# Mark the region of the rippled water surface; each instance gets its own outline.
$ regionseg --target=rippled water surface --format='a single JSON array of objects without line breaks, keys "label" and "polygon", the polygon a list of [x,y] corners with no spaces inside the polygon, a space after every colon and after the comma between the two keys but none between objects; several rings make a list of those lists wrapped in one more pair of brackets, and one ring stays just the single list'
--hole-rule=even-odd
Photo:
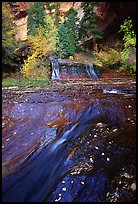
[{"label": "rippled water surface", "polygon": [[3,103],[2,104],[2,169],[2,193],[4,202],[87,202],[126,202],[135,201],[136,187],[136,158],[135,154],[136,146],[136,100],[135,79],[124,76],[115,76],[103,75],[102,79],[93,80],[69,81],[53,82],[52,87],[46,88],[21,88],[3,89],[2,94]]}]

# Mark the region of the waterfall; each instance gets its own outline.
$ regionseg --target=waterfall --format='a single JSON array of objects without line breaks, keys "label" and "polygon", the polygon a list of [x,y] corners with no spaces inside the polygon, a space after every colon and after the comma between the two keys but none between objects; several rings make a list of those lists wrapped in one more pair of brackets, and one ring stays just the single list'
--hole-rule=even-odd
[{"label": "waterfall", "polygon": [[51,79],[55,80],[56,79],[60,79],[59,72],[59,66],[58,59],[53,59],[52,61],[51,59],[52,69],[52,74]]},{"label": "waterfall", "polygon": [[88,64],[86,67],[86,71],[89,77],[92,78],[97,79],[98,77],[98,76],[95,71],[94,68],[93,64]]},{"label": "waterfall", "polygon": [[69,60],[63,59],[53,59],[52,61],[51,59],[51,64],[52,68],[51,77],[52,80],[69,79],[74,79],[87,78],[98,79],[100,77],[101,73],[100,74],[101,70],[100,71],[99,67],[98,67],[90,63],[81,63]]}]

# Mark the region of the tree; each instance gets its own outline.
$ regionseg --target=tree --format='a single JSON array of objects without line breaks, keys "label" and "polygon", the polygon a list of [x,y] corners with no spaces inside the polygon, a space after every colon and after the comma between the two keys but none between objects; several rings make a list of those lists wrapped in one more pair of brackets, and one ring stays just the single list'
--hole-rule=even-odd
[{"label": "tree", "polygon": [[50,76],[49,75],[49,66],[48,62],[49,62],[47,55],[48,51],[51,50],[53,45],[49,43],[48,39],[46,39],[45,34],[44,27],[43,29],[41,25],[40,27],[36,29],[36,33],[35,36],[31,35],[28,36],[28,41],[31,53],[25,61],[24,59],[24,64],[22,68],[21,73],[26,77],[38,77],[40,70],[43,70],[43,75],[45,71],[46,77]]},{"label": "tree", "polygon": [[45,27],[44,25],[45,35],[47,40],[49,44],[51,44],[52,51],[53,50],[57,49],[56,48],[56,42],[57,32],[57,28],[56,28],[54,19],[50,16],[48,15],[46,15],[45,18]]},{"label": "tree", "polygon": [[79,34],[82,41],[83,41],[84,38],[90,38],[88,37],[92,36],[94,46],[95,48],[96,43],[96,39],[101,39],[102,37],[102,32],[98,30],[97,26],[96,25],[96,21],[98,18],[98,17],[95,12],[95,7],[99,5],[100,5],[101,2],[83,2],[81,6],[82,6],[84,14],[83,18],[81,19],[80,26]]},{"label": "tree", "polygon": [[28,35],[35,35],[36,33],[36,29],[40,26],[44,27],[45,23],[45,13],[44,9],[43,2],[34,2],[34,4],[30,5],[29,9],[28,10],[28,19],[27,23]]},{"label": "tree", "polygon": [[124,48],[121,53],[122,59],[122,61],[124,62],[124,66],[123,64],[122,70],[129,70],[131,72],[136,72],[136,63],[135,61],[130,63],[129,60],[129,56],[134,52],[135,54],[136,48],[136,32],[135,34],[133,23],[129,16],[127,19],[126,18],[124,22],[121,26],[120,24],[120,28],[119,32],[123,32],[124,34],[123,38],[124,44]]},{"label": "tree", "polygon": [[76,47],[78,40],[78,27],[77,23],[78,19],[77,16],[77,12],[72,8],[70,8],[68,12],[65,15],[66,20],[59,26],[58,31],[57,42],[57,46],[55,55],[56,57],[67,58],[74,55],[75,51],[76,51]]},{"label": "tree", "polygon": [[57,38],[57,42],[55,56],[57,58],[68,58],[68,57],[73,55],[75,51],[74,43],[72,43],[73,39],[72,41],[69,35],[68,29],[63,22],[59,27],[58,30]]},{"label": "tree", "polygon": [[74,9],[71,7],[67,13],[65,15],[66,19],[64,23],[66,24],[64,25],[68,28],[68,32],[69,34],[71,39],[73,39],[75,45],[73,46],[76,46],[78,42],[79,38],[78,34],[79,28],[78,24],[79,18],[77,18],[77,16],[78,12]]},{"label": "tree", "polygon": [[33,77],[41,79],[45,77],[47,78],[49,75],[49,59],[48,59],[50,52],[55,50],[56,43],[57,29],[55,25],[54,19],[49,15],[47,15],[44,11],[44,6],[42,2],[36,2],[32,5],[31,5],[28,11],[29,16],[28,17],[28,36],[27,40],[29,44],[30,52],[27,59],[24,60],[24,64],[22,68],[21,73],[26,77]]},{"label": "tree", "polygon": [[14,45],[15,37],[15,24],[13,22],[13,17],[11,9],[8,3],[4,2],[2,2],[2,45],[5,47],[12,46]]},{"label": "tree", "polygon": [[15,33],[16,33],[14,21],[12,13],[12,11],[9,4],[6,2],[2,2],[2,63],[5,64],[11,64],[12,61],[14,56],[14,52],[16,48],[16,46]]},{"label": "tree", "polygon": [[60,26],[59,25],[60,19],[60,2],[45,2],[44,5],[46,5],[46,9],[49,11],[49,15],[54,19],[56,27]]}]

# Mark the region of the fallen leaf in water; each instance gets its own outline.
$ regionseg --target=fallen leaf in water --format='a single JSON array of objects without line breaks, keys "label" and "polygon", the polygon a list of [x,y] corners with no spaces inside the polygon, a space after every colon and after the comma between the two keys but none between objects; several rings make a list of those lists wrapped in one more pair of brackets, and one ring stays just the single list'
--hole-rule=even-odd
[{"label": "fallen leaf in water", "polygon": [[64,191],[66,191],[66,187],[65,187],[61,189]]},{"label": "fallen leaf in water", "polygon": [[92,158],[89,159],[91,160],[89,161],[94,162]]},{"label": "fallen leaf in water", "polygon": [[61,200],[61,197],[57,198],[59,199],[55,199],[55,202],[59,202],[57,201]]},{"label": "fallen leaf in water", "polygon": [[136,190],[136,184],[134,183],[132,183],[131,188],[133,191]]}]

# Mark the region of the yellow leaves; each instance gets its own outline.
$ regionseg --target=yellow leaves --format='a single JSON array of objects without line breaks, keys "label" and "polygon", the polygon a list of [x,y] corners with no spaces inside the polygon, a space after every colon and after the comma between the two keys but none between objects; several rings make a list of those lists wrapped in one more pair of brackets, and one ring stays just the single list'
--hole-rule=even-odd
[{"label": "yellow leaves", "polygon": [[98,52],[93,54],[95,54],[95,64],[99,66],[107,66],[111,67],[118,64],[120,61],[121,63],[121,53],[115,49],[113,48],[109,48],[106,50],[101,50]]},{"label": "yellow leaves", "polygon": [[74,57],[72,56],[69,57],[70,60],[74,60]]},{"label": "yellow leaves", "polygon": [[64,187],[61,189],[65,192],[66,191],[66,187]]},{"label": "yellow leaves", "polygon": [[28,41],[30,48],[31,54],[24,62],[21,72],[25,77],[30,78],[35,77],[35,79],[37,79],[48,78],[50,73],[48,60],[46,58],[47,53],[51,50],[53,49],[53,45],[49,41],[45,35],[45,33],[44,29],[40,26],[36,31],[36,35],[35,36],[29,35],[28,37]]},{"label": "yellow leaves", "polygon": [[29,37],[28,35],[28,39],[30,46],[32,54],[36,53],[37,55],[41,55],[41,56],[46,54],[51,48],[52,50],[51,44],[50,44],[45,36],[43,28],[40,26],[41,27],[37,28],[37,34],[34,36],[30,35]]},{"label": "yellow leaves", "polygon": [[[2,2],[2,20],[4,20],[4,18],[7,18],[8,22],[7,23],[9,22],[12,17],[13,19],[13,17],[10,6],[7,2]],[[6,23],[6,22],[5,21],[5,23]]]},{"label": "yellow leaves", "polygon": [[36,54],[32,54],[34,55],[28,57],[24,62],[24,65],[21,71],[21,74],[22,72],[23,76],[28,77],[31,75],[31,71],[35,68],[37,63],[35,62],[37,62],[36,59]]}]

